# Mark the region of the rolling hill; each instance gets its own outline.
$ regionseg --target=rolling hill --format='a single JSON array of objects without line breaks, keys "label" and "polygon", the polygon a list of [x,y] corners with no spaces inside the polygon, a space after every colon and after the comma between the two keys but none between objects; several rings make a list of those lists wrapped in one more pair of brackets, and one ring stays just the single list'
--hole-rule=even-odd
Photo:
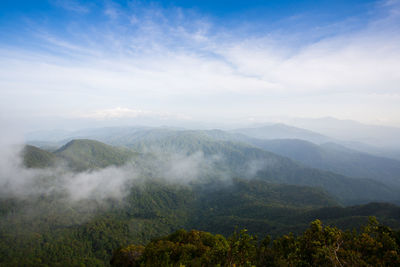
[{"label": "rolling hill", "polygon": [[307,166],[333,172],[351,177],[360,178],[367,178],[387,184],[391,186],[396,186],[400,187],[400,161],[396,160],[372,155],[352,150],[334,143],[328,143],[317,145],[303,140],[291,139],[267,140],[253,139],[248,142],[258,147],[275,153],[292,159]]},{"label": "rolling hill", "polygon": [[242,142],[236,142],[216,140],[210,136],[209,132],[197,131],[179,131],[174,133],[169,132],[165,135],[160,137],[154,138],[145,137],[138,140],[130,146],[138,151],[148,151],[170,153],[182,153],[182,151],[188,155],[195,152],[200,151],[207,157],[215,157],[219,159],[214,163],[215,170],[219,170],[219,176],[224,171],[231,176],[263,179],[270,182],[281,184],[287,184],[313,186],[322,188],[332,194],[345,203],[364,203],[370,201],[398,201],[398,191],[379,182],[368,179],[359,179],[351,178],[331,172],[310,168],[292,161],[288,158],[260,149]]},{"label": "rolling hill", "polygon": [[[120,166],[128,162],[135,161],[133,167],[142,172],[126,189],[128,193],[120,199],[106,199],[100,202],[96,199],[69,200],[60,192],[55,191],[27,199],[9,198],[0,198],[0,251],[1,255],[0,264],[19,265],[73,265],[107,266],[113,250],[131,243],[143,244],[158,236],[165,235],[180,228],[202,230],[230,235],[236,226],[247,229],[258,236],[270,235],[275,236],[290,232],[298,233],[306,229],[310,221],[320,218],[327,224],[333,224],[349,229],[365,224],[368,216],[375,215],[382,222],[398,229],[399,207],[391,204],[377,203],[344,207],[343,204],[366,203],[373,200],[395,201],[399,191],[372,180],[351,178],[331,172],[308,167],[287,158],[251,145],[241,136],[219,131],[190,131],[166,129],[159,129],[151,134],[136,133],[134,138],[119,139],[115,137],[114,142],[120,141],[125,147],[116,147],[92,140],[71,140],[54,152],[48,152],[32,147],[26,147],[25,162],[35,162],[30,166],[38,168],[47,167],[53,161],[65,161],[74,172],[86,174],[88,170],[100,170],[110,165]],[[177,174],[185,178],[197,168],[196,176],[192,179],[175,180],[170,177]],[[179,172],[170,172],[170,168],[175,169]]]},{"label": "rolling hill", "polygon": [[[234,135],[218,130],[211,131],[175,130],[170,128],[142,129],[126,129],[118,134],[118,129],[113,129],[112,134],[106,134],[100,131],[105,139],[113,138],[112,144],[119,144],[144,154],[152,154],[162,164],[168,154],[177,154],[183,157],[200,153],[201,164],[194,163],[201,169],[201,175],[210,179],[223,179],[227,177],[233,177],[256,178],[280,184],[304,185],[322,188],[336,197],[345,204],[366,203],[370,201],[386,201],[395,202],[399,200],[398,190],[382,183],[371,179],[357,178],[352,178],[326,170],[322,170],[308,167],[304,164],[295,162],[287,157],[280,156],[254,146],[254,141],[242,135]],[[75,170],[81,170],[89,168],[100,168],[109,165],[120,165],[135,153],[129,150],[117,149],[99,142],[87,140],[72,141],[54,153],[58,156],[66,159]],[[157,169],[148,165],[146,169]],[[173,158],[169,158],[170,164],[173,164]],[[253,145],[247,144],[253,141]],[[287,148],[292,151],[296,149]],[[144,165],[148,163],[141,161]]]},{"label": "rolling hill", "polygon": [[72,140],[55,151],[51,152],[29,145],[25,146],[23,153],[24,165],[31,168],[41,168],[54,166],[57,163],[65,162],[72,170],[79,171],[104,168],[112,165],[119,166],[123,165],[129,160],[138,157],[139,153],[132,151],[132,150],[120,147],[115,147],[93,140],[77,139],[79,140]]},{"label": "rolling hill", "polygon": [[56,155],[52,153],[30,145],[26,145],[22,151],[23,164],[27,167],[30,168],[43,168],[55,166],[57,159]]}]

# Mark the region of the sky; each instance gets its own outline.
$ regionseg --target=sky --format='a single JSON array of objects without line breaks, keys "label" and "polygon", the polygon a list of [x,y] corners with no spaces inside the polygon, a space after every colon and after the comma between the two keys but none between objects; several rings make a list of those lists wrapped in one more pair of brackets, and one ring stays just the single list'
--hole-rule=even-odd
[{"label": "sky", "polygon": [[329,117],[354,120],[367,123],[400,127],[400,0],[361,1],[327,0],[214,1],[208,0],[143,1],[11,0],[1,0],[0,5],[0,121],[15,124],[28,130],[46,128],[79,127],[120,123],[165,124],[176,122],[249,123],[296,117],[312,118]]}]

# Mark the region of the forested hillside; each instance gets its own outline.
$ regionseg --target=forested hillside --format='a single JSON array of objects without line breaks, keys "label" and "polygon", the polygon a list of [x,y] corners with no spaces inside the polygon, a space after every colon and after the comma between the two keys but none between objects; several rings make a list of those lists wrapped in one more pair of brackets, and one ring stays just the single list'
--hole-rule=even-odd
[{"label": "forested hillside", "polygon": [[109,146],[100,142],[91,140],[72,140],[54,152],[55,155],[63,159],[67,162],[68,166],[77,171],[79,171],[106,167],[111,165],[120,166],[138,154],[131,150]]},{"label": "forested hillside", "polygon": [[55,155],[52,153],[34,146],[28,145],[26,145],[22,151],[23,163],[26,167],[31,168],[43,168],[55,166],[57,160]]},{"label": "forested hillside", "polygon": [[[194,131],[158,129],[155,133],[149,130],[137,132],[131,143],[118,147],[87,139],[71,140],[52,152],[28,145],[21,153],[25,166],[19,166],[20,177],[9,181],[12,193],[2,195],[0,199],[0,264],[8,266],[108,266],[114,252],[113,265],[117,263],[133,250],[142,253],[163,253],[173,246],[160,247],[152,240],[169,234],[179,229],[206,231],[211,233],[189,232],[189,238],[191,234],[220,243],[216,256],[205,256],[224,265],[226,259],[234,260],[231,240],[243,237],[253,239],[245,233],[226,239],[237,229],[248,229],[249,233],[262,238],[269,235],[277,241],[261,249],[260,244],[252,240],[251,257],[241,259],[238,264],[267,262],[273,264],[309,261],[298,254],[291,259],[285,258],[274,244],[280,244],[289,238],[292,246],[306,246],[301,236],[283,236],[289,233],[300,234],[307,229],[310,222],[320,218],[326,225],[337,226],[344,230],[358,229],[367,223],[369,216],[376,216],[380,222],[396,230],[400,228],[400,207],[386,203],[366,203],[376,200],[398,201],[398,190],[372,180],[351,178],[331,172],[307,167],[290,159],[256,147],[245,142],[242,136],[228,134],[222,131]],[[199,260],[182,252],[185,256],[156,259],[162,262],[193,264]],[[148,264],[157,264],[144,256],[137,261]],[[336,230],[348,242],[352,242],[349,235]],[[369,263],[374,261],[357,254],[359,259]],[[146,252],[147,246],[154,247],[153,252]],[[235,252],[245,257],[236,247]],[[115,132],[114,141],[120,140]],[[265,256],[259,251],[269,251]],[[354,240],[362,237],[353,235]],[[350,260],[344,256],[344,261]]]},{"label": "forested hillside", "polygon": [[[84,130],[71,133],[65,140],[61,139],[53,144],[35,140],[31,143],[53,148],[75,138],[86,138],[98,140],[112,145],[129,147],[139,150],[147,150],[157,148],[158,152],[165,150],[182,152],[186,153],[196,151],[210,151],[209,147],[216,143],[229,142],[253,146],[291,159],[305,166],[315,168],[358,179],[370,179],[394,187],[400,187],[400,161],[388,158],[380,157],[354,150],[332,142],[336,140],[325,137],[315,144],[305,140],[314,140],[307,137],[309,135],[322,138],[322,135],[297,128],[279,124],[255,128],[239,129],[233,131],[211,130],[190,130],[171,128],[131,127],[114,127]],[[214,148],[214,153],[219,152]],[[296,138],[294,139],[283,139],[285,138]],[[243,133],[249,134],[249,136],[244,135]],[[274,140],[270,138],[280,138]],[[65,138],[65,135],[59,136]]]},{"label": "forested hillside", "polygon": [[[133,161],[138,162],[138,152],[154,158],[150,161],[156,166],[149,166],[149,162],[142,160],[138,167],[141,168],[145,167],[153,171],[167,162],[171,163],[177,158],[189,158],[190,162],[192,169],[186,169],[184,176],[189,176],[196,168],[201,169],[196,178],[221,179],[228,177],[256,178],[275,183],[282,183],[296,185],[304,185],[322,188],[337,198],[344,204],[365,203],[369,201],[385,201],[398,202],[400,189],[391,187],[377,181],[369,179],[357,179],[348,177],[331,172],[310,168],[299,164],[287,158],[255,147],[242,142],[223,141],[211,136],[209,132],[187,131],[174,131],[168,130],[167,132],[161,131],[148,135],[144,135],[136,140],[133,144],[127,145],[131,150],[120,148],[111,147],[96,141],[86,140],[73,140],[58,150],[54,154],[66,160],[71,168],[77,170],[104,167],[111,165],[121,165],[136,157]],[[217,136],[221,138],[221,133]]]},{"label": "forested hillside", "polygon": [[295,139],[263,140],[259,139],[249,139],[248,142],[258,147],[295,160],[307,166],[334,172],[351,177],[360,178],[368,178],[394,186],[400,187],[400,161],[392,159],[375,156],[349,149],[345,147],[332,143],[328,143],[317,145],[303,140]]},{"label": "forested hillside", "polygon": [[27,265],[32,266],[76,266],[83,264],[90,266],[107,266],[113,252],[120,247],[134,243],[143,245],[155,238],[168,234],[180,228],[209,231],[229,236],[236,227],[245,228],[260,237],[270,235],[274,237],[291,232],[300,233],[306,229],[309,223],[316,218],[323,218],[327,225],[339,225],[345,229],[358,228],[367,222],[368,216],[375,215],[381,221],[395,229],[400,229],[400,208],[392,205],[377,204],[349,207],[338,207],[336,202],[322,192],[312,188],[269,184],[263,181],[236,180],[232,185],[210,185],[206,188],[197,186],[185,186],[164,181],[146,180],[133,187],[125,198],[119,201],[110,199],[103,202],[88,200],[68,203],[62,195],[46,197],[31,198],[27,201],[12,199],[2,199],[1,204],[0,242],[1,264],[9,266]]}]

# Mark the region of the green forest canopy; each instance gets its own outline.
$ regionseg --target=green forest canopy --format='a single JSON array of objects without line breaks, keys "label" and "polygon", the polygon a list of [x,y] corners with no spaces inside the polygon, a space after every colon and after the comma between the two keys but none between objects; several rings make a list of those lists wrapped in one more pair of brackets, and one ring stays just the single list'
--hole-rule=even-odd
[{"label": "green forest canopy", "polygon": [[214,235],[209,233],[195,230],[188,231],[180,230],[167,236],[153,240],[145,246],[137,245],[130,245],[116,250],[111,261],[111,265],[128,267],[143,266],[400,266],[400,232],[396,232],[385,226],[378,223],[375,217],[370,217],[369,223],[359,232],[353,231],[343,231],[335,227],[324,226],[320,220],[316,220],[311,223],[309,228],[300,235],[287,234],[277,238],[271,242],[270,236],[258,241],[256,236],[249,234],[246,230],[236,231],[228,238],[218,234]]}]

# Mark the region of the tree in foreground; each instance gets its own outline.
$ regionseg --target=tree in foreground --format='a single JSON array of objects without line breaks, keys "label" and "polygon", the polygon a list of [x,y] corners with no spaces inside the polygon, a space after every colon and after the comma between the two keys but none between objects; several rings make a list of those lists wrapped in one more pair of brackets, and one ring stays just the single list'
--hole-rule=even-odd
[{"label": "tree in foreground", "polygon": [[324,226],[320,220],[313,221],[305,232],[297,237],[292,234],[285,235],[272,241],[269,235],[259,243],[254,235],[247,234],[247,230],[236,231],[227,239],[221,235],[212,235],[211,233],[193,230],[188,232],[184,230],[180,230],[168,236],[154,240],[145,246],[130,245],[114,252],[111,262],[111,266],[249,266],[400,266],[400,232],[396,232],[385,226],[378,223],[373,216],[367,225],[359,232],[345,232],[335,227]]}]

